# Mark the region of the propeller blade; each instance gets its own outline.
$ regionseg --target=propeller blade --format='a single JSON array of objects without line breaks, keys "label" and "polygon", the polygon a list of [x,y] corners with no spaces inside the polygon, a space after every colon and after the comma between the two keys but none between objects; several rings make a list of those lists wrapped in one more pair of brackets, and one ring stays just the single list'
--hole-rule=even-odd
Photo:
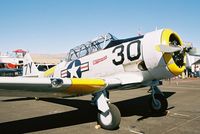
[{"label": "propeller blade", "polygon": [[158,51],[168,53],[173,53],[179,51],[183,50],[182,49],[181,47],[175,46],[164,45],[160,44],[161,45],[157,45],[156,48]]},{"label": "propeller blade", "polygon": [[200,50],[196,48],[192,47],[194,48],[189,49],[188,54],[194,56],[200,56]]},{"label": "propeller blade", "polygon": [[183,42],[185,43],[182,43],[182,45],[184,48],[188,48],[192,47],[192,43],[187,42]]}]

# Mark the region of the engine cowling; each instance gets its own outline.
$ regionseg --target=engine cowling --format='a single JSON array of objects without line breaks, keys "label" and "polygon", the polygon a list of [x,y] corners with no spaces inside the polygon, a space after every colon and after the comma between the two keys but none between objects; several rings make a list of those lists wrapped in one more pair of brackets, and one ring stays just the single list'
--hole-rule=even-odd
[{"label": "engine cowling", "polygon": [[185,66],[186,57],[184,53],[177,52],[171,53],[166,53],[160,52],[158,48],[156,47],[160,44],[165,45],[177,45],[182,46],[183,44],[182,40],[181,39],[178,34],[170,29],[163,29],[155,31],[145,34],[143,39],[141,41],[142,43],[143,59],[150,74],[154,79],[159,79],[170,78],[174,76],[176,76],[180,74],[184,71],[186,67]]}]

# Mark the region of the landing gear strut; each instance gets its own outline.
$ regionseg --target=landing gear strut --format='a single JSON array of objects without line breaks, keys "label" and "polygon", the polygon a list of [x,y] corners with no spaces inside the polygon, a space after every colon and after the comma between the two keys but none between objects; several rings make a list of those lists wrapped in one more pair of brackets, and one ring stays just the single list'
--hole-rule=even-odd
[{"label": "landing gear strut", "polygon": [[109,130],[113,130],[118,128],[121,120],[121,115],[119,110],[115,105],[110,103],[108,98],[107,97],[108,95],[106,91],[105,90],[100,92],[99,92],[95,94],[94,93],[94,98],[92,100],[96,106],[97,106],[98,110],[97,120],[100,126],[105,129]]},{"label": "landing gear strut", "polygon": [[151,90],[151,94],[152,96],[149,102],[151,111],[155,113],[159,113],[161,114],[165,113],[166,109],[168,108],[168,104],[167,100],[164,95],[157,86],[153,85],[150,90]]}]

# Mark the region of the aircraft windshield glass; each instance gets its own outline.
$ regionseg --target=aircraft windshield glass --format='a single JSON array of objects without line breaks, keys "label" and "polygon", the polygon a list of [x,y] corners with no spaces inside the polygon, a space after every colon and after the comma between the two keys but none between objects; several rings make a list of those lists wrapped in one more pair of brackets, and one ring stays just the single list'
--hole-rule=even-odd
[{"label": "aircraft windshield glass", "polygon": [[104,35],[103,35],[96,38],[92,40],[85,43],[86,44],[81,44],[81,45],[74,48],[70,50],[69,55],[68,53],[67,61],[72,61],[90,54],[101,50],[105,48],[110,42],[111,41],[116,40],[118,39],[109,33]]}]

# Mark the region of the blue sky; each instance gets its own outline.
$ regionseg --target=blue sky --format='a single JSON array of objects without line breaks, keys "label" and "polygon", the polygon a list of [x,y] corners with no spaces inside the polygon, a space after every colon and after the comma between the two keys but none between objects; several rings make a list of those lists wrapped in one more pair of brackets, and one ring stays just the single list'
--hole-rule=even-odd
[{"label": "blue sky", "polygon": [[11,51],[17,48],[22,48],[34,53],[65,53],[71,48],[87,41],[99,35],[109,32],[119,38],[132,37],[136,35],[139,29],[143,33],[149,32],[155,29],[155,27],[162,28],[170,28],[176,31],[181,36],[183,40],[193,42],[194,45],[200,47],[200,1],[196,0],[190,1],[192,0],[0,0],[0,51],[3,52]]}]

